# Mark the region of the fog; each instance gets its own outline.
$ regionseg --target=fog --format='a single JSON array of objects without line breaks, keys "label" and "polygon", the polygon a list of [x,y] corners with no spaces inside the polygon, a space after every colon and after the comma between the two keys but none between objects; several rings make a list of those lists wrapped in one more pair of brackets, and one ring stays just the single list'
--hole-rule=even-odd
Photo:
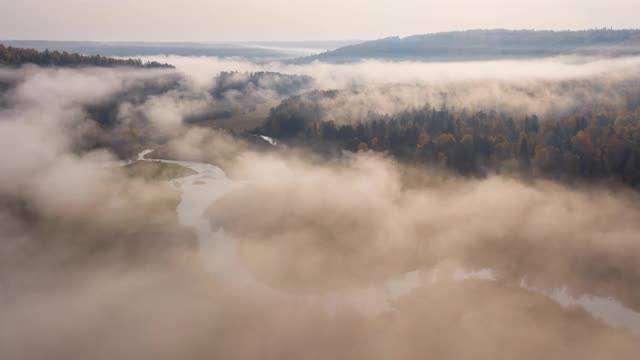
[{"label": "fog", "polygon": [[555,80],[583,78],[605,73],[612,74],[624,70],[632,69],[640,64],[640,58],[634,57],[600,58],[596,57],[564,56],[536,59],[454,62],[414,62],[404,61],[392,62],[377,60],[363,60],[357,63],[337,64],[318,62],[303,65],[279,62],[259,64],[241,59],[224,59],[208,57],[185,57],[171,56],[142,57],[143,61],[152,60],[174,64],[179,71],[203,79],[222,71],[233,69],[239,71],[274,71],[312,76],[322,81],[322,85],[330,88],[339,87],[359,82],[374,83],[414,83],[418,81],[490,80]]},{"label": "fog", "polygon": [[248,61],[210,58],[150,57],[145,59],[176,64],[178,71],[203,86],[210,86],[212,77],[221,71],[232,69],[242,72],[271,71],[289,74],[301,74],[310,76],[315,80],[314,89],[341,90],[338,96],[321,100],[320,104],[325,112],[325,120],[332,120],[338,123],[351,123],[364,120],[370,112],[391,115],[409,109],[418,109],[428,105],[436,108],[453,107],[458,110],[477,111],[493,110],[510,114],[535,114],[543,118],[558,117],[577,112],[605,112],[630,107],[637,103],[640,57],[605,58],[568,56],[531,60],[512,60],[432,63],[426,62],[391,62],[368,60],[353,64],[330,64],[317,62],[307,65],[295,65],[278,62],[259,65]]},{"label": "fog", "polygon": [[[177,70],[93,69],[43,69],[29,66],[0,72],[0,254],[0,359],[82,358],[165,359],[256,358],[443,359],[566,359],[637,358],[640,353],[638,337],[627,328],[616,328],[590,316],[581,306],[562,307],[543,295],[520,286],[522,279],[542,292],[567,285],[573,295],[589,294],[614,298],[628,308],[639,311],[639,196],[636,190],[595,184],[571,186],[551,181],[492,175],[482,178],[466,178],[439,168],[411,166],[374,152],[349,153],[330,159],[295,148],[258,146],[236,132],[189,122],[190,117],[208,115],[221,107],[277,103],[287,97],[316,89],[340,89],[336,102],[326,105],[335,121],[355,121],[364,110],[391,113],[428,104],[554,116],[582,108],[617,109],[637,97],[639,58],[601,59],[560,59],[467,63],[389,63],[369,61],[352,65],[253,64],[245,61],[170,57],[162,60],[176,64]],[[146,148],[156,149],[155,157],[209,162],[223,169],[235,186],[207,206],[205,214],[212,230],[220,230],[238,244],[237,255],[242,265],[259,283],[283,296],[272,297],[255,288],[232,288],[204,265],[197,230],[179,222],[176,211],[183,192],[172,183],[128,176],[119,165]],[[418,285],[403,296],[382,299],[389,308],[371,314],[337,296],[330,309],[314,296],[374,287],[407,272],[418,272]],[[214,96],[220,70],[246,72],[269,71],[312,76],[309,84],[274,75],[240,89],[223,89],[219,97]],[[496,281],[451,281],[447,274],[491,268]],[[236,80],[242,84],[250,76],[236,73]],[[285,94],[277,89],[299,86]]]}]

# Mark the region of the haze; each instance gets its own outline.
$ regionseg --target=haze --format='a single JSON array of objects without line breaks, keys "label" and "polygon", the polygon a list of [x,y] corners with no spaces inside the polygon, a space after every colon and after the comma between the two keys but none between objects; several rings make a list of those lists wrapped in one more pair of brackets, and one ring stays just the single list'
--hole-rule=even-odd
[{"label": "haze", "polygon": [[269,1],[253,0],[224,1],[220,0],[112,0],[65,0],[59,1],[37,0],[11,1],[3,0],[0,5],[0,38],[23,40],[36,39],[47,40],[146,41],[197,41],[370,39],[396,35],[410,35],[434,32],[480,28],[532,29],[578,29],[612,27],[619,29],[636,27],[640,4],[637,0],[528,0],[520,1],[498,0],[477,1],[472,0],[431,1],[409,0],[382,0],[378,1],[358,0],[273,0]]},{"label": "haze", "polygon": [[184,0],[180,1],[0,0],[0,211],[0,360],[82,359],[103,360],[250,360],[254,359],[443,360],[640,360],[640,22],[640,1],[469,1],[326,1]]}]

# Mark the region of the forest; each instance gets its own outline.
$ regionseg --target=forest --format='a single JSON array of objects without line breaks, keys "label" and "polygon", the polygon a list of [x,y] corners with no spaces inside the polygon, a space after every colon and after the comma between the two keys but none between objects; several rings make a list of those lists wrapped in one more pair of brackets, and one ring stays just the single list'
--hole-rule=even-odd
[{"label": "forest", "polygon": [[0,65],[15,67],[29,63],[44,67],[51,67],[55,66],[64,67],[85,67],[89,66],[100,67],[118,67],[123,66],[141,68],[175,68],[172,65],[153,61],[144,62],[139,59],[118,59],[99,55],[87,56],[76,53],[72,53],[46,50],[40,51],[34,49],[20,48],[10,46],[6,47],[0,43]]},{"label": "forest", "polygon": [[348,1],[235,0],[0,0],[0,201],[0,360],[640,360],[640,0]]},{"label": "forest", "polygon": [[[640,350],[640,261],[640,206],[640,59],[558,59],[434,64],[367,61],[356,64],[257,64],[247,60],[171,57],[176,69],[150,70],[141,65],[0,66],[0,150],[9,156],[0,157],[0,289],[0,331],[0,359],[88,358],[93,359],[404,359],[484,360],[507,359],[639,359]],[[458,347],[462,333],[468,344]]]},{"label": "forest", "polygon": [[[392,115],[373,113],[353,124],[337,124],[331,120],[324,120],[322,108],[315,102],[303,100],[303,97],[292,97],[270,111],[268,121],[256,131],[295,145],[307,147],[323,153],[333,153],[337,150],[385,152],[403,161],[427,164],[445,167],[465,175],[481,175],[493,172],[508,172],[542,176],[565,180],[575,179],[620,181],[636,187],[640,186],[640,109],[633,112],[575,114],[542,121],[534,114],[511,115],[494,111],[470,111],[451,108],[434,108],[427,105],[422,108],[407,110]],[[337,91],[315,92],[312,98],[336,96]]]}]

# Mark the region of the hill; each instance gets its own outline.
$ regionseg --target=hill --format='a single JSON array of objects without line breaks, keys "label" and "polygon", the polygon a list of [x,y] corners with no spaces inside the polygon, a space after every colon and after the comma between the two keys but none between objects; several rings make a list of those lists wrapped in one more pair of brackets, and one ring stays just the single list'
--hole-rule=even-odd
[{"label": "hill", "polygon": [[226,42],[211,43],[199,42],[121,42],[25,40],[0,40],[1,44],[22,48],[31,48],[41,51],[48,49],[81,54],[85,55],[100,54],[104,56],[125,57],[163,56],[167,55],[186,56],[213,56],[223,58],[241,58],[256,61],[271,61],[277,59],[293,58],[318,53],[361,42],[362,41],[312,41]]},{"label": "hill", "polygon": [[441,61],[486,60],[494,59],[542,57],[567,54],[616,55],[640,54],[640,30],[611,30],[607,29],[574,31],[499,30],[474,30],[455,32],[447,32],[405,37],[391,37],[343,47],[317,55],[296,59],[303,63],[316,60],[335,63],[353,62],[365,59],[400,60]]}]

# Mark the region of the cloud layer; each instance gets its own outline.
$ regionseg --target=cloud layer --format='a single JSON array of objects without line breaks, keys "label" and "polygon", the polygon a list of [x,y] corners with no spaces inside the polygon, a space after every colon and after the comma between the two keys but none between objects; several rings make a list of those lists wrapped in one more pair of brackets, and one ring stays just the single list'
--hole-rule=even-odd
[{"label": "cloud layer", "polygon": [[[503,176],[474,179],[463,178],[435,169],[411,167],[372,153],[349,154],[329,161],[296,149],[257,150],[242,137],[208,127],[189,125],[185,120],[235,102],[278,101],[285,97],[274,88],[283,84],[275,80],[249,87],[244,97],[233,91],[218,99],[210,93],[219,70],[272,70],[312,76],[318,88],[347,88],[332,117],[350,119],[337,111],[359,107],[391,112],[429,102],[446,90],[448,104],[529,111],[544,108],[551,114],[598,102],[617,109],[636,94],[636,59],[598,60],[571,64],[561,61],[460,64],[400,64],[368,62],[346,66],[315,64],[303,66],[176,58],[179,70],[80,69],[57,70],[28,67],[0,72],[0,162],[0,319],[0,357],[4,359],[75,358],[173,359],[322,358],[374,359],[431,357],[450,359],[540,358],[563,359],[638,358],[638,337],[595,320],[579,308],[564,309],[542,296],[517,287],[524,275],[532,286],[547,289],[567,284],[578,293],[614,296],[630,308],[640,309],[640,299],[635,287],[640,277],[638,233],[640,212],[637,192],[596,186],[571,188],[551,182],[528,182]],[[238,241],[241,262],[261,283],[289,294],[313,294],[372,286],[404,272],[417,270],[422,275],[419,287],[404,297],[390,301],[390,310],[371,317],[355,307],[337,305],[331,313],[325,306],[293,296],[284,300],[229,288],[202,267],[195,230],[179,224],[175,211],[182,195],[167,183],[129,177],[117,167],[117,159],[127,158],[147,147],[159,147],[157,155],[219,164],[240,186],[210,206],[206,214],[213,229],[222,229]],[[459,269],[494,269],[498,282],[429,282],[432,270],[453,271]]]}]

